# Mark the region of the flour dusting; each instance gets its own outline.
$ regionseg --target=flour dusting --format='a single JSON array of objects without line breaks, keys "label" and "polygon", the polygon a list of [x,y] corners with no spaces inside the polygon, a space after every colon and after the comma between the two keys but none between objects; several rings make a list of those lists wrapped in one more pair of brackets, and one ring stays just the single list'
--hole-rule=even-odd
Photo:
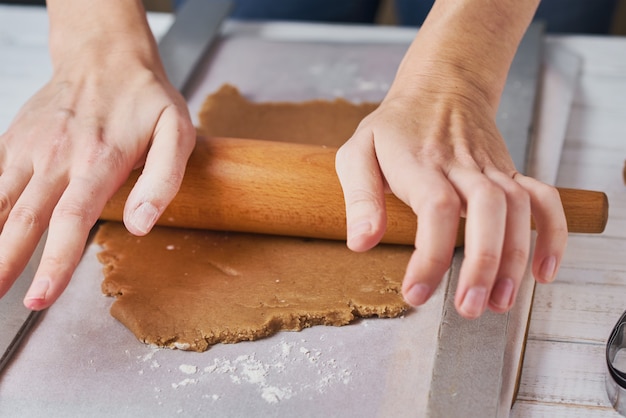
[{"label": "flour dusting", "polygon": [[[334,358],[326,358],[323,350],[311,348],[301,344],[305,344],[307,340],[300,340],[300,344],[283,340],[271,347],[270,361],[260,361],[255,353],[237,356],[233,361],[225,358],[214,358],[213,363],[203,368],[204,375],[227,375],[233,384],[242,385],[252,385],[256,387],[262,399],[268,403],[273,404],[292,398],[298,394],[313,390],[319,393],[324,393],[335,385],[339,384],[348,385],[352,379],[352,371],[347,368],[339,368]],[[284,374],[287,369],[296,369],[314,376],[313,380],[299,383],[290,378],[286,383]]]},{"label": "flour dusting", "polygon": [[177,383],[172,383],[172,388],[177,389],[180,387],[183,387],[188,385],[197,384],[198,382],[198,380],[197,379],[193,379],[187,378]]},{"label": "flour dusting", "polygon": [[[188,396],[213,403],[228,400],[232,400],[232,396],[239,396],[246,391],[251,395],[256,393],[259,399],[268,404],[277,404],[301,395],[309,398],[314,394],[324,394],[338,385],[349,385],[353,378],[353,366],[342,361],[337,361],[333,356],[336,350],[334,346],[325,343],[320,346],[314,341],[310,342],[304,339],[288,341],[283,338],[264,350],[262,356],[254,352],[238,355],[228,358],[223,356],[210,358],[208,364],[193,364],[188,361],[173,368],[162,368],[155,356],[160,349],[156,349],[136,358],[150,367],[145,369],[149,372],[172,373],[172,377],[180,376],[171,383],[171,390],[182,391]],[[160,394],[164,388],[155,387],[155,391]],[[206,357],[188,357],[188,360],[198,359]],[[229,385],[241,386],[237,390]],[[326,339],[322,336],[320,342]]]},{"label": "flour dusting", "polygon": [[198,369],[198,367],[196,366],[184,364],[179,365],[179,369],[182,373],[187,374],[193,374],[197,373]]}]

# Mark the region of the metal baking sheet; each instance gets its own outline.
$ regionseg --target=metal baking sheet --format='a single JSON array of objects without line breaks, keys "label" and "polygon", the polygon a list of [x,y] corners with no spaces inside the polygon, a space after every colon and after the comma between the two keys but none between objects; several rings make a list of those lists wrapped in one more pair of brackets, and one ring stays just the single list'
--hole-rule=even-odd
[{"label": "metal baking sheet", "polygon": [[[0,416],[105,416],[128,417],[140,415],[165,416],[185,415],[190,416],[343,416],[348,409],[353,416],[425,416],[448,276],[427,304],[396,320],[366,319],[344,328],[316,327],[299,332],[285,332],[261,341],[231,345],[218,345],[201,354],[152,348],[138,342],[128,330],[107,313],[112,301],[100,293],[101,267],[96,258],[97,246],[90,244],[69,286],[59,301],[47,311],[0,378]],[[193,115],[197,112],[202,98],[225,82],[234,83],[252,100],[296,100],[343,97],[356,101],[379,101],[387,91],[401,57],[416,32],[410,29],[294,24],[273,24],[243,25],[232,22],[224,30],[223,37],[210,60],[203,64],[206,77],[195,80],[195,94],[188,100]]]},{"label": "metal baking sheet", "polygon": [[[135,416],[149,413],[155,416],[192,415],[234,416],[239,415],[290,415],[303,414],[337,416],[348,406],[356,415],[369,416],[390,409],[419,411],[426,403],[417,393],[427,394],[431,364],[439,323],[439,310],[443,302],[443,285],[428,305],[397,320],[364,320],[345,328],[316,327],[297,333],[282,333],[262,341],[232,345],[219,345],[202,354],[156,349],[138,342],[130,332],[107,313],[113,300],[100,295],[101,267],[95,255],[99,249],[91,244],[65,294],[45,315],[5,371],[0,382],[0,416],[14,413],[53,416]],[[406,43],[377,45],[368,43],[293,41],[287,43],[228,33],[216,50],[208,70],[215,81],[198,95],[203,95],[225,82],[233,82],[255,100],[301,100],[318,97],[347,97],[354,100],[380,100],[413,33],[406,32]],[[235,76],[228,68],[234,61],[239,66]],[[254,51],[266,61],[254,63]]]}]

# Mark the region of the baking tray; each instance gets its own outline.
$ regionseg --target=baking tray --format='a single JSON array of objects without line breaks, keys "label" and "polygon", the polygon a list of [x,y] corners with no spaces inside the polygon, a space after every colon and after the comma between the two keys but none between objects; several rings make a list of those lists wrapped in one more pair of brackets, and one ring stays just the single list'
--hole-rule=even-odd
[{"label": "baking tray", "polygon": [[[171,416],[179,414],[195,416],[345,416],[347,411],[354,416],[425,416],[448,283],[447,276],[427,304],[398,319],[366,319],[342,328],[316,327],[299,332],[283,332],[262,341],[215,346],[203,354],[152,348],[138,342],[130,332],[110,316],[108,311],[113,300],[100,294],[101,268],[95,257],[100,248],[90,244],[70,284],[58,302],[45,313],[0,379],[0,416],[41,416]],[[255,101],[278,100],[294,101],[310,99],[343,97],[355,101],[380,101],[387,90],[399,63],[416,30],[354,26],[275,23],[245,24],[230,21],[224,29],[222,38],[194,81],[189,104],[192,114],[196,114],[204,97],[225,82],[236,84],[246,96]],[[529,94],[515,89],[514,79],[511,94]],[[488,321],[498,317],[488,312],[483,320]]]}]

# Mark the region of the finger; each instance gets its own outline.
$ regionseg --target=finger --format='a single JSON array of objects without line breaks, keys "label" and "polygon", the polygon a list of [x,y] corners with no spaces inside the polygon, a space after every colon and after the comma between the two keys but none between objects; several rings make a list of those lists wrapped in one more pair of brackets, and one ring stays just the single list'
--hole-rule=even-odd
[{"label": "finger", "polygon": [[66,182],[61,179],[33,177],[11,211],[0,236],[0,296],[4,294],[23,270],[47,226],[54,206],[61,194]]},{"label": "finger", "polygon": [[508,311],[512,306],[526,269],[530,248],[530,198],[527,192],[509,176],[498,170],[488,168],[485,172],[486,176],[500,187],[505,193],[506,199],[506,226],[500,266],[496,277],[496,281],[491,292],[488,306],[492,311],[502,313]]},{"label": "finger", "polygon": [[32,175],[32,170],[26,170],[14,166],[10,166],[5,169],[0,176],[0,230],[2,229],[13,207],[26,186]]},{"label": "finger", "polygon": [[108,198],[114,191],[116,184],[108,182],[106,174],[98,177],[94,176],[73,178],[53,211],[48,230],[48,234],[39,267],[34,277],[33,282],[26,295],[24,301],[25,306],[33,310],[43,309],[51,305],[61,294],[69,282],[84,250],[88,235]]},{"label": "finger", "polygon": [[435,170],[420,170],[408,174],[407,181],[411,179],[419,179],[420,187],[409,187],[408,198],[411,206],[418,216],[418,226],[415,244],[416,248],[409,261],[403,282],[402,289],[404,298],[411,306],[418,306],[426,302],[449,268],[454,249],[459,221],[461,206],[460,200],[456,192],[442,173]]},{"label": "finger", "polygon": [[476,318],[484,312],[499,268],[506,226],[506,198],[504,193],[498,186],[477,170],[457,169],[450,172],[448,177],[461,197],[466,202],[467,214],[465,236],[465,256],[459,275],[459,281],[455,297],[455,304],[459,313],[469,319]]},{"label": "finger", "polygon": [[174,106],[169,106],[164,111],[159,119],[154,133],[153,142],[148,153],[142,174],[133,188],[126,202],[124,214],[124,223],[130,232],[137,235],[144,235],[149,232],[165,209],[179,190],[184,174],[186,163],[195,143],[195,130],[187,114],[181,111]]},{"label": "finger", "polygon": [[556,189],[530,177],[519,175],[514,179],[530,194],[531,210],[535,223],[537,234],[532,267],[533,275],[537,281],[546,283],[554,280],[566,247],[568,235],[567,224],[560,196]]},{"label": "finger", "polygon": [[372,138],[362,138],[354,137],[338,150],[335,161],[336,170],[344,195],[346,210],[347,232],[347,246],[354,251],[365,251],[376,245],[380,240],[386,229],[386,222],[384,188],[384,184],[372,142]]}]

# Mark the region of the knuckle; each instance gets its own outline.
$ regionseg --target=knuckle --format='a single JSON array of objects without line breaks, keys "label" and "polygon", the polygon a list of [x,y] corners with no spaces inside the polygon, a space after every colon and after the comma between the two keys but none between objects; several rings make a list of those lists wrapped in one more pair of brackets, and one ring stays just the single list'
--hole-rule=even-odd
[{"label": "knuckle", "polygon": [[521,208],[526,207],[530,207],[530,197],[529,193],[518,184],[512,181],[509,186],[505,191],[509,200],[509,205],[519,207]]},{"label": "knuckle", "polygon": [[537,186],[537,197],[542,200],[547,201],[556,201],[560,202],[561,200],[560,195],[558,191],[555,187],[548,185],[544,183],[539,183]]},{"label": "knuckle", "polygon": [[3,292],[8,290],[12,285],[16,277],[14,272],[18,270],[18,264],[13,260],[5,256],[0,255],[0,297]]},{"label": "knuckle", "polygon": [[176,194],[179,189],[182,182],[184,176],[183,172],[179,170],[175,170],[167,176],[163,178],[160,184],[162,195],[166,198],[172,197]]},{"label": "knuckle", "polygon": [[115,147],[110,146],[102,141],[93,141],[85,152],[83,161],[86,163],[86,168],[91,172],[94,167],[102,167],[109,172],[116,172],[122,169],[128,165],[125,157],[121,150]]},{"label": "knuckle", "polygon": [[490,270],[499,265],[500,261],[500,254],[494,251],[483,250],[478,252],[474,254],[470,254],[468,258],[475,267],[477,271]]},{"label": "knuckle", "polygon": [[10,213],[11,210],[13,206],[13,202],[12,201],[6,192],[2,191],[0,191],[0,215],[2,215],[6,216],[6,214]]},{"label": "knuckle", "polygon": [[167,115],[167,118],[171,119],[175,124],[178,135],[173,138],[180,145],[193,145],[195,142],[197,130],[190,118],[189,113],[184,103],[178,103],[175,101],[165,107],[162,112],[162,116]]},{"label": "knuckle", "polygon": [[352,147],[350,140],[341,146],[337,151],[335,155],[335,167],[338,172],[342,172],[342,170],[346,168],[349,162],[351,161],[353,152]]},{"label": "knuckle", "polygon": [[425,257],[424,264],[432,271],[437,272],[437,275],[442,274],[450,267],[451,258],[447,257],[443,257],[440,255],[431,254]]},{"label": "knuckle", "polygon": [[82,228],[89,228],[96,222],[97,216],[96,212],[94,209],[93,205],[80,204],[76,203],[64,203],[66,204],[61,204],[55,209],[54,216],[55,220],[60,220],[65,221],[70,220],[73,224],[77,224]]},{"label": "knuckle", "polygon": [[516,248],[512,248],[507,251],[503,256],[509,263],[526,264],[529,256],[529,250],[525,248],[517,247]]},{"label": "knuckle", "polygon": [[22,225],[27,231],[38,229],[42,227],[42,220],[41,216],[35,208],[28,206],[22,205],[18,205],[20,206],[15,206],[11,212],[10,217],[11,221]]},{"label": "knuckle", "polygon": [[374,192],[363,189],[357,189],[346,192],[345,197],[346,206],[347,210],[353,213],[356,211],[369,212],[374,212],[381,213],[384,209],[384,201],[378,196]]},{"label": "knuckle", "polygon": [[359,204],[371,204],[373,203],[378,204],[379,200],[378,196],[374,192],[365,189],[359,188],[347,192],[345,198],[348,203],[352,205]]},{"label": "knuckle", "polygon": [[456,193],[450,192],[441,191],[437,191],[429,197],[428,201],[426,204],[430,210],[435,213],[444,214],[456,214],[459,212],[461,205],[461,199]]},{"label": "knuckle", "polygon": [[57,255],[47,255],[41,259],[40,264],[45,266],[48,271],[62,272],[71,271],[75,267],[74,263],[70,257]]},{"label": "knuckle", "polygon": [[552,240],[556,242],[560,242],[562,243],[567,241],[568,237],[568,228],[566,223],[563,223],[563,225],[551,227],[547,235],[547,236],[551,237]]},{"label": "knuckle", "polygon": [[479,181],[474,190],[475,195],[480,198],[490,202],[493,204],[499,204],[503,205],[506,203],[506,199],[505,192],[499,187],[495,184],[485,178],[484,180]]},{"label": "knuckle", "polygon": [[195,145],[196,137],[196,128],[190,120],[188,116],[184,115],[180,115],[179,119],[180,121],[180,133],[181,131],[180,141],[187,144],[192,147]]},{"label": "knuckle", "polygon": [[[560,194],[557,188],[542,183],[534,190],[534,199],[542,203],[536,207],[540,209],[532,209],[543,211],[549,220],[549,233],[562,239],[566,239],[568,232],[567,222],[563,208]],[[544,225],[541,229],[546,229]]]}]

